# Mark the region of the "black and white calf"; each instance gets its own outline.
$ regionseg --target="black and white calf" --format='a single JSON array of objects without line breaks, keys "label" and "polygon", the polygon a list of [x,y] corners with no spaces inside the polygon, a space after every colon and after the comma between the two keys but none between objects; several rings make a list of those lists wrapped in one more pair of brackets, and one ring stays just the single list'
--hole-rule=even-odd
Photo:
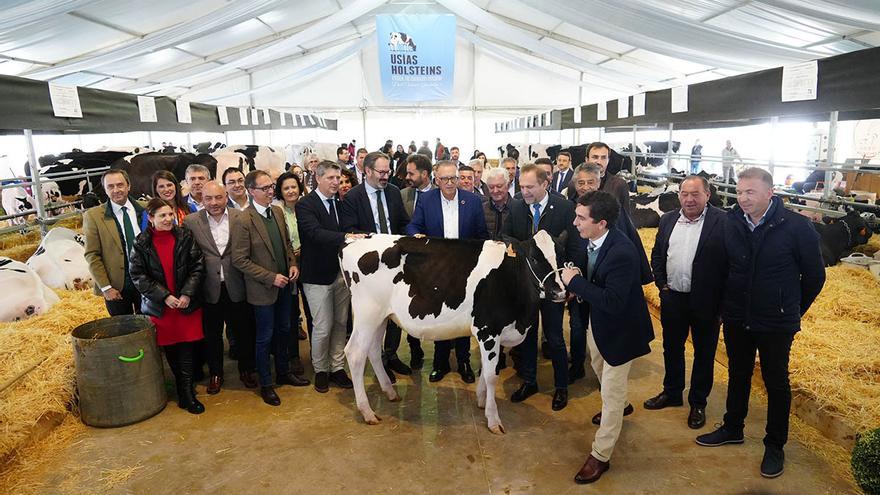
[{"label": "black and white calf", "polygon": [[347,284],[350,288],[353,313],[353,332],[345,350],[353,380],[357,406],[368,424],[378,424],[380,419],[372,409],[366,395],[363,378],[366,359],[369,358],[382,390],[392,402],[400,399],[381,363],[381,348],[386,320],[390,318],[409,334],[417,338],[437,341],[474,334],[480,348],[482,371],[477,388],[478,407],[484,407],[489,429],[497,435],[504,432],[497,410],[495,391],[501,346],[514,346],[522,342],[537,313],[539,299],[546,296],[556,301],[564,300],[565,292],[557,267],[554,240],[544,231],[540,231],[530,240],[509,245],[499,242],[377,235],[345,244],[340,252],[340,263]]}]

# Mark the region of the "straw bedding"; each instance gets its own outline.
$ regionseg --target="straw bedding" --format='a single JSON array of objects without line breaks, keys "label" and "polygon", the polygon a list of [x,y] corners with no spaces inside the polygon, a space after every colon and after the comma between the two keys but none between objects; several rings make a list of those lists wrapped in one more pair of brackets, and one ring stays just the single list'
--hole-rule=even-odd
[{"label": "straw bedding", "polygon": [[[35,252],[41,241],[39,230],[31,230],[24,234],[17,233],[17,232],[0,235],[0,256],[8,257],[18,261],[25,262]],[[66,227],[75,230],[81,230],[82,224],[82,220],[80,216],[63,219],[52,227]]]}]

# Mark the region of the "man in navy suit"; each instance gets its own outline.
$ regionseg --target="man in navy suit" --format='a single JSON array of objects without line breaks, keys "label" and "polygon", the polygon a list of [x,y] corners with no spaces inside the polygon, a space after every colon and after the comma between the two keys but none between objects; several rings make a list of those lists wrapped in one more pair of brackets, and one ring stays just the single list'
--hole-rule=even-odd
[{"label": "man in navy suit", "polygon": [[582,239],[588,240],[579,251],[575,263],[581,274],[575,268],[565,268],[560,276],[570,292],[582,299],[581,316],[589,323],[588,338],[592,366],[599,380],[603,410],[598,414],[599,428],[596,433],[590,454],[575,478],[576,483],[591,483],[599,479],[608,468],[613,449],[619,436],[627,403],[627,383],[632,360],[650,352],[649,342],[655,337],[640,281],[638,253],[634,245],[621,231],[614,227],[620,211],[620,205],[611,194],[601,191],[590,192],[579,198],[576,210],[575,225]]},{"label": "man in navy suit", "polygon": [[[557,248],[557,259],[560,264],[573,258],[580,244],[573,224],[574,214],[574,205],[562,195],[548,191],[550,174],[538,165],[526,164],[520,170],[520,182],[522,199],[514,199],[502,230],[503,239],[513,241],[525,241],[531,238],[540,230],[544,230],[553,237],[564,241],[564,249]],[[547,339],[553,364],[555,392],[552,406],[555,411],[567,406],[568,362],[562,328],[564,304],[542,299],[539,305],[543,332]],[[522,356],[517,368],[524,383],[511,397],[512,402],[521,402],[537,392],[537,347],[538,323],[537,318],[531,324],[520,351]]]},{"label": "man in navy suit", "polygon": [[661,218],[651,259],[655,282],[660,291],[660,306],[663,340],[665,373],[662,393],[644,402],[645,409],[661,409],[666,407],[683,405],[682,395],[685,384],[685,342],[690,330],[694,349],[694,359],[688,398],[689,406],[688,427],[698,429],[705,425],[705,409],[713,381],[714,360],[719,336],[722,291],[726,277],[727,260],[723,236],[724,211],[709,205],[710,185],[705,178],[693,175],[681,182],[679,194],[681,209],[665,213]]},{"label": "man in navy suit", "polygon": [[569,152],[563,151],[558,154],[557,159],[557,171],[553,175],[551,183],[551,188],[555,191],[561,194],[566,194],[566,190],[574,174],[574,173],[571,167],[571,156]]},{"label": "man in navy suit", "polygon": [[321,393],[328,393],[330,381],[342,388],[352,388],[352,383],[344,370],[346,335],[346,326],[349,314],[350,294],[341,274],[337,253],[346,238],[364,237],[364,234],[344,233],[340,227],[339,206],[336,196],[338,190],[341,167],[336,163],[324,160],[318,164],[315,173],[317,187],[296,204],[295,210],[301,243],[301,263],[303,267],[300,278],[305,296],[310,306],[313,318],[313,329],[311,341],[311,353],[315,376],[315,390]]},{"label": "man in navy suit", "polygon": [[[401,235],[405,234],[405,229],[409,221],[399,189],[389,182],[391,171],[391,158],[381,152],[370,152],[363,160],[365,181],[351,189],[346,195],[341,207],[340,219],[343,232],[379,233]],[[397,349],[400,343],[401,329],[392,321],[388,319],[383,352],[383,361],[388,375],[392,382],[397,381],[393,372],[404,375],[411,375],[411,368],[402,362],[397,356]],[[408,340],[413,358],[423,355],[419,340],[409,336]]]},{"label": "man in navy suit", "polygon": [[[416,205],[411,223],[407,227],[405,232],[409,235],[423,234],[427,236],[456,239],[489,239],[480,197],[472,193],[458,189],[458,171],[455,162],[445,160],[436,164],[436,178],[439,188],[431,190],[421,195]],[[428,381],[435,382],[440,380],[450,371],[449,358],[450,349],[454,343],[459,374],[466,383],[474,383],[475,376],[470,365],[470,336],[465,336],[449,341],[435,341],[434,364]]]}]

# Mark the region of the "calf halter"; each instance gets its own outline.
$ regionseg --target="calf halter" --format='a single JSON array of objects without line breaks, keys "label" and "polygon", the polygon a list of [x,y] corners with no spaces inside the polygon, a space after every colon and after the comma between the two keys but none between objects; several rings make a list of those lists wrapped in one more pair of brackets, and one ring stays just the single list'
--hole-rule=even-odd
[{"label": "calf halter", "polygon": [[543,278],[539,278],[534,270],[528,257],[524,257],[530,271],[538,285],[539,293],[539,298],[543,299],[547,296],[544,290],[544,284],[549,277],[558,273],[561,273],[564,269],[568,268],[576,270],[578,274],[582,274],[580,269],[575,266],[573,262],[565,262],[563,267],[552,270],[546,274]]}]

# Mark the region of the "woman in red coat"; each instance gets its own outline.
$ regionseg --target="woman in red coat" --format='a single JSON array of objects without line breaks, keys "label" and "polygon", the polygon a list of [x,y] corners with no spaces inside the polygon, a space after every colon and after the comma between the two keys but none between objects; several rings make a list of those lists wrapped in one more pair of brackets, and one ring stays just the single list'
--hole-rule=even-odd
[{"label": "woman in red coat", "polygon": [[200,305],[196,297],[204,274],[203,256],[190,231],[175,225],[176,213],[171,203],[156,197],[147,204],[146,211],[150,226],[139,234],[129,256],[129,268],[132,281],[142,296],[142,312],[150,317],[156,328],[158,345],[162,346],[169,364],[175,376],[178,395],[178,406],[194,414],[200,414],[205,408],[196,398],[193,386],[193,358],[195,343],[203,339],[202,320]]}]

